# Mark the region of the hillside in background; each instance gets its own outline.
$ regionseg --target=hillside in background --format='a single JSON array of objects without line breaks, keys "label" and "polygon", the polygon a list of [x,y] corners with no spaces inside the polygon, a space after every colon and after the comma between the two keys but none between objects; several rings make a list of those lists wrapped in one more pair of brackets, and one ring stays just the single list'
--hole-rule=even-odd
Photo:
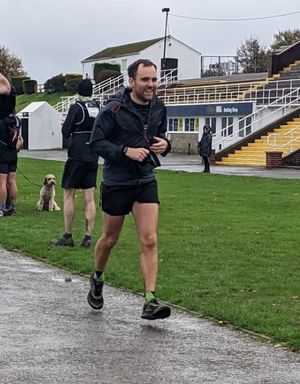
[{"label": "hillside in background", "polygon": [[44,101],[48,102],[52,106],[56,104],[61,101],[61,97],[64,96],[73,96],[75,92],[59,92],[50,94],[42,93],[36,93],[31,95],[27,95],[25,94],[17,96],[16,107],[16,111],[19,112],[32,102],[37,102]]}]

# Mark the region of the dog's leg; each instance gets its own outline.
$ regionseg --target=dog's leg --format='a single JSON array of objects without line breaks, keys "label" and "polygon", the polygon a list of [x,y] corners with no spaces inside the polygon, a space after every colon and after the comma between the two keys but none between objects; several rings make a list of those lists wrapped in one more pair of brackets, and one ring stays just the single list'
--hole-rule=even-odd
[{"label": "dog's leg", "polygon": [[43,211],[43,201],[41,200],[40,199],[37,203],[37,211]]},{"label": "dog's leg", "polygon": [[54,211],[60,211],[61,209],[57,204],[55,201],[53,203]]},{"label": "dog's leg", "polygon": [[52,211],[50,212],[54,211],[54,201],[52,197],[49,201],[49,211]]}]

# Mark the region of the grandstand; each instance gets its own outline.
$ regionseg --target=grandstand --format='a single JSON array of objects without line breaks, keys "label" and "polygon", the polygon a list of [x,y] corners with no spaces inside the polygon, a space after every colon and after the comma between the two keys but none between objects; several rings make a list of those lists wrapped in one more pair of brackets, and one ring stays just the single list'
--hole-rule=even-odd
[{"label": "grandstand", "polygon": [[169,117],[169,127],[168,134],[174,150],[196,152],[196,143],[203,124],[210,124],[213,134],[213,147],[215,151],[216,164],[229,165],[241,165],[266,166],[267,157],[266,153],[278,152],[282,154],[282,164],[295,165],[300,165],[300,41],[292,46],[286,47],[274,53],[271,60],[269,73],[238,75],[227,77],[209,78],[183,81],[159,93],[168,107]]}]

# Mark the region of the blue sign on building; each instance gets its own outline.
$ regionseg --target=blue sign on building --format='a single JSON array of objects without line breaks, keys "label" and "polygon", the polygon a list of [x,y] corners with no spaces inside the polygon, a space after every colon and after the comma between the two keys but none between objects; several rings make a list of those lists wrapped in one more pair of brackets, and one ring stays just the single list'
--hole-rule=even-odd
[{"label": "blue sign on building", "polygon": [[253,110],[253,103],[249,102],[238,102],[236,103],[222,103],[210,104],[188,105],[167,105],[168,117],[184,117],[207,116],[245,116],[251,114]]}]

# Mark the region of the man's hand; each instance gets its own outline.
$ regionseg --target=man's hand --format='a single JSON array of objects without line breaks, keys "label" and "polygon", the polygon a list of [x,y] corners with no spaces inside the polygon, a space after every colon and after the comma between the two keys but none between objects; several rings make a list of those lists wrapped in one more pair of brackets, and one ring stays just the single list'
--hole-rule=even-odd
[{"label": "man's hand", "polygon": [[145,160],[149,153],[149,150],[144,148],[134,148],[128,147],[127,152],[124,154],[132,160],[138,161],[141,162],[144,160]]},{"label": "man's hand", "polygon": [[159,137],[154,137],[154,138],[156,142],[150,146],[150,150],[157,155],[161,154],[161,153],[165,152],[168,146],[168,142],[164,139]]}]

